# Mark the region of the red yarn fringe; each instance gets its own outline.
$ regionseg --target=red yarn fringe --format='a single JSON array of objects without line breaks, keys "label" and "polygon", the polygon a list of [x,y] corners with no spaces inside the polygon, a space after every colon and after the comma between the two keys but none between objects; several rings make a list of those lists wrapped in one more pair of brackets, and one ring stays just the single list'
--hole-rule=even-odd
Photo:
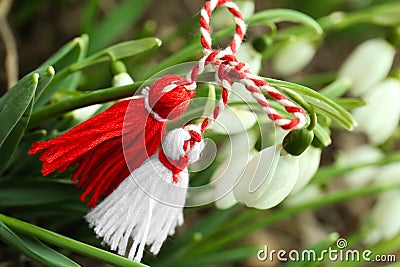
[{"label": "red yarn fringe", "polygon": [[[144,106],[144,97],[132,100],[125,100],[118,102],[102,113],[88,120],[62,135],[52,140],[34,143],[28,154],[36,154],[43,151],[39,158],[43,162],[42,173],[45,176],[57,170],[63,172],[70,166],[78,165],[73,174],[72,181],[78,180],[77,187],[85,188],[81,198],[82,202],[91,194],[88,204],[93,207],[102,195],[111,193],[130,173],[127,164],[132,169],[139,167],[145,159],[154,154],[157,150],[165,131],[165,122],[159,122],[149,115]],[[132,140],[132,145],[126,144],[122,145],[122,132]],[[129,116],[130,120],[124,121],[125,115]],[[128,158],[125,158],[123,148],[126,154]]]}]

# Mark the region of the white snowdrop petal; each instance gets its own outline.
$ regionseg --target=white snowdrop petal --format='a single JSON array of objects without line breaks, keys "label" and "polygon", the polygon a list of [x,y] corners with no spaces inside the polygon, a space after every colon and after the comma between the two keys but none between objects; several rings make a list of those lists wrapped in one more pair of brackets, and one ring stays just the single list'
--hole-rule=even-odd
[{"label": "white snowdrop petal", "polygon": [[[384,154],[378,149],[370,144],[365,144],[367,145],[362,145],[345,152],[341,152],[337,158],[337,162],[338,166],[348,166],[356,164],[367,163],[376,161],[380,159]],[[348,185],[355,188],[364,186],[371,182],[376,176],[379,171],[379,167],[373,166],[368,166],[353,171],[345,175],[344,178]]]},{"label": "white snowdrop petal", "polygon": [[229,136],[228,140],[226,140],[218,151],[218,156],[222,158],[229,158],[234,157],[237,155],[248,154],[249,150],[254,146],[257,140],[258,136],[257,132],[252,131],[248,131],[246,132],[242,132],[235,134],[229,135]]},{"label": "white snowdrop petal", "polygon": [[217,120],[213,123],[209,129],[215,133],[226,134],[236,134],[241,132],[245,132],[245,131],[253,126],[257,121],[257,117],[250,111],[242,109],[237,108],[227,107],[220,115]]},{"label": "white snowdrop petal", "polygon": [[275,55],[272,61],[272,67],[277,74],[283,76],[289,76],[303,69],[311,61],[314,56],[316,52],[316,47],[307,39],[297,39],[287,45]]},{"label": "white snowdrop petal", "polygon": [[355,96],[360,96],[366,93],[366,92],[375,90],[372,85],[386,77],[389,72],[393,62],[395,54],[395,48],[385,40],[380,38],[371,39],[364,42],[355,48],[339,69],[338,76],[340,78],[349,78],[352,82],[352,86],[350,92]]},{"label": "white snowdrop petal", "polygon": [[400,95],[400,81],[392,78],[389,78],[373,86],[374,90],[365,95],[364,99],[366,102],[365,106],[358,108],[353,111],[353,115],[358,123],[356,130],[361,131],[366,133],[373,144],[380,144],[387,140],[396,128],[400,118],[400,107],[399,103]]},{"label": "white snowdrop petal", "polygon": [[211,177],[211,181],[214,186],[214,200],[216,200],[216,207],[228,207],[236,203],[236,199],[232,199],[233,194],[232,191],[239,179],[243,173],[250,158],[248,152],[236,155],[231,158],[226,159],[218,168]]},{"label": "white snowdrop petal", "polygon": [[75,118],[80,121],[84,121],[92,117],[94,114],[101,106],[100,104],[95,104],[93,105],[92,105],[74,110],[72,113]]},{"label": "white snowdrop petal", "polygon": [[133,79],[131,77],[128,73],[124,72],[122,73],[120,73],[114,76],[112,80],[112,86],[115,87],[129,85],[134,83]]},{"label": "white snowdrop petal", "polygon": [[273,175],[271,181],[266,189],[259,198],[252,198],[247,201],[246,205],[250,207],[254,207],[260,209],[266,209],[271,208],[277,205],[281,202],[288,196],[296,182],[298,177],[299,169],[299,158],[291,155],[280,156],[277,166]]},{"label": "white snowdrop petal", "polygon": [[400,213],[398,212],[400,209],[400,190],[394,190],[383,193],[379,198],[377,202],[374,206],[370,214],[375,228],[377,230],[381,233],[381,237],[384,239],[389,239],[395,236],[400,233],[400,223],[399,225],[400,217]]},{"label": "white snowdrop petal", "polygon": [[275,146],[271,146],[261,151],[252,158],[248,163],[244,171],[243,175],[239,178],[239,182],[235,187],[233,191],[235,197],[237,201],[245,203],[250,199],[256,197],[258,193],[265,189],[271,181],[271,177],[275,171],[278,164],[280,149],[276,148]]},{"label": "white snowdrop petal", "polygon": [[215,201],[215,206],[219,209],[227,209],[231,207],[237,203],[237,202],[232,191],[230,191],[223,197]]},{"label": "white snowdrop petal", "polygon": [[322,151],[320,148],[316,148],[312,146],[309,146],[299,157],[298,155],[299,163],[299,172],[297,181],[291,193],[292,194],[294,194],[298,192],[305,187],[314,175],[318,169],[320,162],[321,155]]},{"label": "white snowdrop petal", "polygon": [[379,173],[378,171],[374,182],[374,184],[380,184],[382,185],[387,184],[391,184],[395,183],[400,182],[400,162],[396,162],[394,163],[388,164],[383,166],[379,168]]}]

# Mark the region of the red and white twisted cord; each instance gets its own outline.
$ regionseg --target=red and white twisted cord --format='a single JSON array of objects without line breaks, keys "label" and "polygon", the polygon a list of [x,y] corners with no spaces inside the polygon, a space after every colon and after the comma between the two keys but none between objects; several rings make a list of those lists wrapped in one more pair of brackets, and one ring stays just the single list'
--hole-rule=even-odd
[{"label": "red and white twisted cord", "polygon": [[[234,54],[240,46],[243,40],[246,30],[246,26],[239,8],[230,0],[210,0],[205,3],[201,11],[200,25],[201,39],[204,55],[186,76],[188,82],[187,89],[192,90],[196,87],[196,83],[199,75],[204,72],[207,65],[211,65],[215,72],[215,80],[222,89],[222,95],[220,99],[212,112],[196,127],[200,127],[200,134],[203,134],[211,122],[215,121],[228,103],[229,96],[231,92],[233,83],[231,77],[238,79],[252,95],[267,114],[270,119],[277,125],[286,130],[297,129],[304,127],[306,123],[306,115],[305,111],[290,100],[278,90],[269,84],[261,77],[251,72],[247,63],[239,62]],[[210,25],[210,20],[213,10],[220,6],[225,6],[233,16],[236,27],[235,33],[230,45],[223,50],[213,50],[212,43]],[[284,107],[287,112],[293,115],[292,119],[283,118],[269,103],[262,91],[266,93]],[[194,142],[199,142],[191,139],[186,141],[183,150],[185,154],[189,153]]]}]

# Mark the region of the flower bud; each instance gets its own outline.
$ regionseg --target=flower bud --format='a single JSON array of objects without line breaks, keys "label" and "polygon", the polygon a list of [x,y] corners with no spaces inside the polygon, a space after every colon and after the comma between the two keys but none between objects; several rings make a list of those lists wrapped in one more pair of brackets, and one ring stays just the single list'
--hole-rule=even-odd
[{"label": "flower bud", "polygon": [[112,81],[112,86],[115,87],[129,85],[134,83],[133,79],[131,77],[127,72],[126,68],[123,62],[121,61],[114,61],[116,62],[112,62],[111,68],[114,75]]},{"label": "flower bud", "polygon": [[290,155],[298,156],[304,152],[311,143],[314,137],[314,133],[313,132],[306,129],[301,129],[297,130],[293,130],[291,131],[284,137],[283,142],[283,147],[287,153],[292,154]]}]

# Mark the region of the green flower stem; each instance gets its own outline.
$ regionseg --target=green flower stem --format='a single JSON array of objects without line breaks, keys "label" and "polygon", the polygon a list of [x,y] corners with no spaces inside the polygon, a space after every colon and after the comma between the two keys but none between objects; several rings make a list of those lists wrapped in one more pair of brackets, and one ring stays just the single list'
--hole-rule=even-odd
[{"label": "green flower stem", "polygon": [[5,224],[12,229],[23,233],[28,235],[39,239],[43,241],[57,246],[77,253],[86,256],[111,264],[112,266],[131,267],[145,267],[146,265],[141,264],[120,256],[86,244],[53,232],[17,219],[0,214],[0,220]]},{"label": "green flower stem", "polygon": [[108,88],[87,93],[58,102],[57,103],[48,105],[32,113],[28,127],[31,128],[42,122],[42,121],[64,113],[72,110],[94,104],[103,103],[110,101],[132,96],[136,91],[142,84],[142,82],[136,82],[133,84],[125,86]]},{"label": "green flower stem", "polygon": [[[186,255],[189,257],[199,256],[211,251],[215,251],[228,244],[251,233],[256,229],[261,229],[306,210],[318,208],[359,197],[363,197],[376,194],[400,187],[400,183],[395,184],[375,185],[364,188],[349,189],[330,194],[318,199],[294,206],[286,207],[268,215],[269,216],[261,216],[261,218],[257,219],[252,218],[248,223],[241,223],[233,228],[228,228],[224,227],[224,231],[215,236],[205,239],[200,243],[193,244],[196,248],[192,253],[196,255]],[[246,216],[244,212],[242,216]],[[214,240],[211,243],[210,240]]]},{"label": "green flower stem", "polygon": [[381,159],[376,161],[356,164],[351,165],[347,166],[338,166],[332,165],[334,166],[321,167],[313,178],[311,182],[315,184],[324,184],[328,182],[333,177],[343,175],[355,170],[366,167],[371,166],[380,166],[392,163],[399,162],[400,160],[400,152],[396,152],[389,154],[385,155],[385,157]]}]

